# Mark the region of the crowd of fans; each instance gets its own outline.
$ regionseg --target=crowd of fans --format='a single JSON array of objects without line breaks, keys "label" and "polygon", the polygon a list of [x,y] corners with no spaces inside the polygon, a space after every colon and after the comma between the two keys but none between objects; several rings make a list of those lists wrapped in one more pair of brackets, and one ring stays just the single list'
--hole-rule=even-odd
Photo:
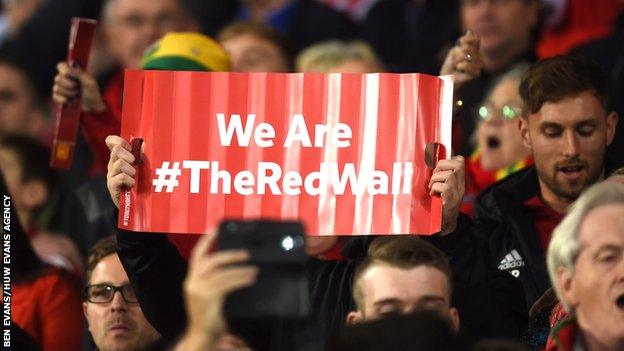
[{"label": "crowd of fans", "polygon": [[[23,0],[2,2],[0,17],[0,167],[3,193],[11,196],[12,229],[12,343],[15,350],[539,350],[624,350],[624,138],[621,118],[624,114],[624,2],[617,0],[348,0]],[[238,321],[224,317],[224,304],[230,294],[257,282],[259,269],[249,264],[249,252],[242,250],[214,251],[215,235],[133,233],[115,228],[120,192],[134,185],[136,155],[120,134],[125,69],[148,69],[205,71],[342,73],[417,72],[435,75],[453,75],[455,93],[453,117],[453,157],[436,163],[429,185],[431,195],[443,198],[442,232],[429,236],[395,236],[309,237],[306,242],[310,316],[304,320],[269,319]],[[82,111],[73,167],[66,172],[48,167],[56,109],[79,98]],[[70,66],[66,61],[70,17],[98,18],[97,32],[88,68]],[[200,47],[202,54],[171,60],[162,58],[174,48],[178,52]]]}]

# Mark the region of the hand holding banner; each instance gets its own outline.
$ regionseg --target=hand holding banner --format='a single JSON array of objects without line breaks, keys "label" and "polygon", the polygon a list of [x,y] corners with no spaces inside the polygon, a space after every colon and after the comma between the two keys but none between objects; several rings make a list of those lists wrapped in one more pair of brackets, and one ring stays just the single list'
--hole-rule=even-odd
[{"label": "hand holding banner", "polygon": [[450,150],[450,120],[452,104],[452,83],[449,79],[417,74],[327,74],[221,73],[158,71],[126,71],[121,135],[126,139],[141,138],[145,141],[145,160],[138,168],[137,185],[121,197],[120,228],[138,231],[178,233],[208,233],[224,218],[250,219],[301,220],[310,235],[389,234],[430,234],[440,231],[441,199],[430,197],[427,185],[432,170],[426,166],[425,151],[428,144],[437,143]]},{"label": "hand holding banner", "polygon": [[[59,106],[56,111],[55,126],[55,133],[53,141],[50,165],[52,168],[68,170],[72,166],[76,140],[80,118],[81,110],[81,101],[80,98]],[[67,60],[70,67],[74,67],[86,69],[95,32],[97,21],[89,19],[73,17],[71,21],[71,26]]]}]

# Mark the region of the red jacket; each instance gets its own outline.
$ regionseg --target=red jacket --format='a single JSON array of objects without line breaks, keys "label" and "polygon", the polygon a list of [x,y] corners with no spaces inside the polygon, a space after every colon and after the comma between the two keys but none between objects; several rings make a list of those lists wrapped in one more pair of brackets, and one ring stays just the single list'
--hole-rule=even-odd
[{"label": "red jacket", "polygon": [[547,342],[546,346],[545,351],[572,351],[573,349],[576,336],[577,328],[576,322],[574,318],[568,318],[561,321],[556,325],[552,329]]},{"label": "red jacket", "polygon": [[83,331],[83,322],[82,301],[79,281],[66,272],[56,267],[50,267],[41,276],[30,282],[12,284],[12,317],[16,323],[34,339],[41,347],[43,351],[76,351],[80,350]]},{"label": "red jacket", "polygon": [[81,124],[84,137],[93,154],[95,163],[95,169],[104,173],[106,173],[110,152],[106,145],[105,140],[108,135],[120,135],[123,93],[123,71],[119,70],[111,79],[103,92],[103,98],[106,104],[106,109],[100,113],[90,112],[83,112],[81,116]]},{"label": "red jacket", "polygon": [[466,183],[466,188],[460,209],[460,211],[472,217],[474,201],[479,193],[491,185],[513,173],[533,164],[533,160],[530,156],[513,164],[513,165],[496,170],[488,171],[483,169],[480,162],[481,158],[480,152],[476,149],[472,154],[466,163],[466,171],[465,175]]}]

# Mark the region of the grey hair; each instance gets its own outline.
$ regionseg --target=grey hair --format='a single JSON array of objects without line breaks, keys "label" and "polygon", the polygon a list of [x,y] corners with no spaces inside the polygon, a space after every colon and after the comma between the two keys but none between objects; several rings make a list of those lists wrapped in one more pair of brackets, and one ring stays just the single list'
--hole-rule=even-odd
[{"label": "grey hair", "polygon": [[312,71],[323,73],[329,72],[334,67],[350,60],[361,60],[381,67],[380,62],[372,47],[364,41],[359,40],[346,42],[339,40],[329,40],[312,45],[308,47],[296,57],[296,67],[298,72],[308,72]]},{"label": "grey hair", "polygon": [[555,228],[548,248],[547,259],[548,270],[551,282],[557,295],[567,312],[572,313],[574,312],[566,301],[562,298],[562,292],[558,284],[557,269],[564,268],[568,274],[573,274],[576,262],[580,251],[579,238],[579,229],[584,219],[591,210],[604,205],[615,204],[624,204],[624,185],[603,182],[592,186],[581,195],[569,209],[567,214],[561,223]]},{"label": "grey hair", "polygon": [[[518,88],[522,79],[522,78],[527,71],[531,67],[529,63],[522,61],[511,67],[494,80],[494,82],[490,85],[485,94],[486,100],[490,97],[495,87],[499,85],[502,81],[511,80],[517,82]],[[517,91],[519,96],[519,90],[517,87],[516,90]]]}]

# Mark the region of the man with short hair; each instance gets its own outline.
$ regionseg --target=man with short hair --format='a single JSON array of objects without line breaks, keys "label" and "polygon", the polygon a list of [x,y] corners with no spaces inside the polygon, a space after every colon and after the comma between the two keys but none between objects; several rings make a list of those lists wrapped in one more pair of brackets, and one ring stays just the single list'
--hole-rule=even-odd
[{"label": "man with short hair", "polygon": [[604,350],[624,350],[624,216],[624,186],[619,184],[602,183],[592,187],[577,200],[566,217],[555,230],[548,251],[548,271],[555,291],[566,311],[573,316],[563,320],[554,327],[546,349],[552,351],[583,350],[587,351]]},{"label": "man with short hair", "polygon": [[452,275],[450,265],[442,252],[426,241],[412,236],[388,236],[375,239],[368,249],[368,255],[356,269],[353,280],[353,296],[357,311],[350,312],[347,317],[347,324],[351,325],[366,320],[373,320],[389,314],[398,313],[408,313],[424,309],[435,311],[448,320],[450,325],[456,333],[459,329],[459,314],[456,308],[451,307],[452,283]]},{"label": "man with short hair", "polygon": [[[448,254],[456,254],[451,262],[455,272],[469,277],[475,268],[469,260],[471,249],[483,251],[489,258],[489,265],[508,272],[520,280],[525,290],[528,306],[532,305],[550,286],[545,263],[545,253],[553,230],[563,217],[567,208],[581,193],[584,189],[604,178],[604,154],[607,146],[612,142],[618,118],[617,114],[607,109],[607,80],[605,74],[596,64],[574,57],[559,56],[536,63],[524,77],[519,89],[527,111],[519,121],[521,133],[526,146],[530,148],[536,165],[516,173],[486,190],[477,198],[472,226],[462,222],[452,234],[434,240]],[[439,181],[445,177],[444,171],[435,170],[431,180]],[[461,188],[455,187],[457,192],[464,192]],[[444,206],[454,207],[450,202]],[[454,201],[457,197],[448,197]]]},{"label": "man with short hair", "polygon": [[117,254],[117,243],[114,237],[108,237],[99,241],[92,249],[87,262],[87,284],[83,306],[84,314],[88,322],[88,328],[99,351],[120,350],[142,350],[154,342],[160,337],[158,333],[146,319],[138,302],[127,275]]},{"label": "man with short hair", "polygon": [[180,0],[106,0],[103,5],[102,12],[102,23],[107,46],[113,57],[122,68],[140,68],[143,55],[147,48],[167,33],[176,31],[198,29],[198,25],[194,21],[186,12]]},{"label": "man with short hair", "polygon": [[188,14],[180,0],[105,0],[102,9],[102,30],[105,40],[105,45],[117,67],[108,77],[101,92],[96,78],[82,69],[71,67],[65,61],[58,63],[52,94],[55,103],[65,104],[80,96],[82,107],[81,122],[85,140],[91,148],[98,170],[106,170],[108,150],[104,141],[106,135],[119,134],[121,122],[123,83],[124,69],[141,69],[141,60],[146,49],[167,33],[178,31],[195,31],[198,27],[197,22]]},{"label": "man with short hair", "polygon": [[519,57],[531,52],[533,43],[532,32],[538,26],[539,2],[534,0],[461,0],[460,15],[463,29],[473,30],[480,39],[480,50],[485,70],[495,72],[503,69]]},{"label": "man with short hair", "polygon": [[[480,76],[464,84],[458,88],[458,101],[457,106],[461,115],[458,121],[460,130],[458,135],[461,141],[460,154],[467,155],[472,151],[471,138],[478,120],[477,107],[484,99],[487,92],[498,78],[516,64],[523,62],[532,63],[536,60],[533,41],[534,32],[538,26],[539,9],[540,1],[533,0],[462,0],[460,7],[460,16],[463,29],[473,32],[480,39],[480,58],[483,63],[483,69]],[[470,57],[469,61],[476,58]]]}]

